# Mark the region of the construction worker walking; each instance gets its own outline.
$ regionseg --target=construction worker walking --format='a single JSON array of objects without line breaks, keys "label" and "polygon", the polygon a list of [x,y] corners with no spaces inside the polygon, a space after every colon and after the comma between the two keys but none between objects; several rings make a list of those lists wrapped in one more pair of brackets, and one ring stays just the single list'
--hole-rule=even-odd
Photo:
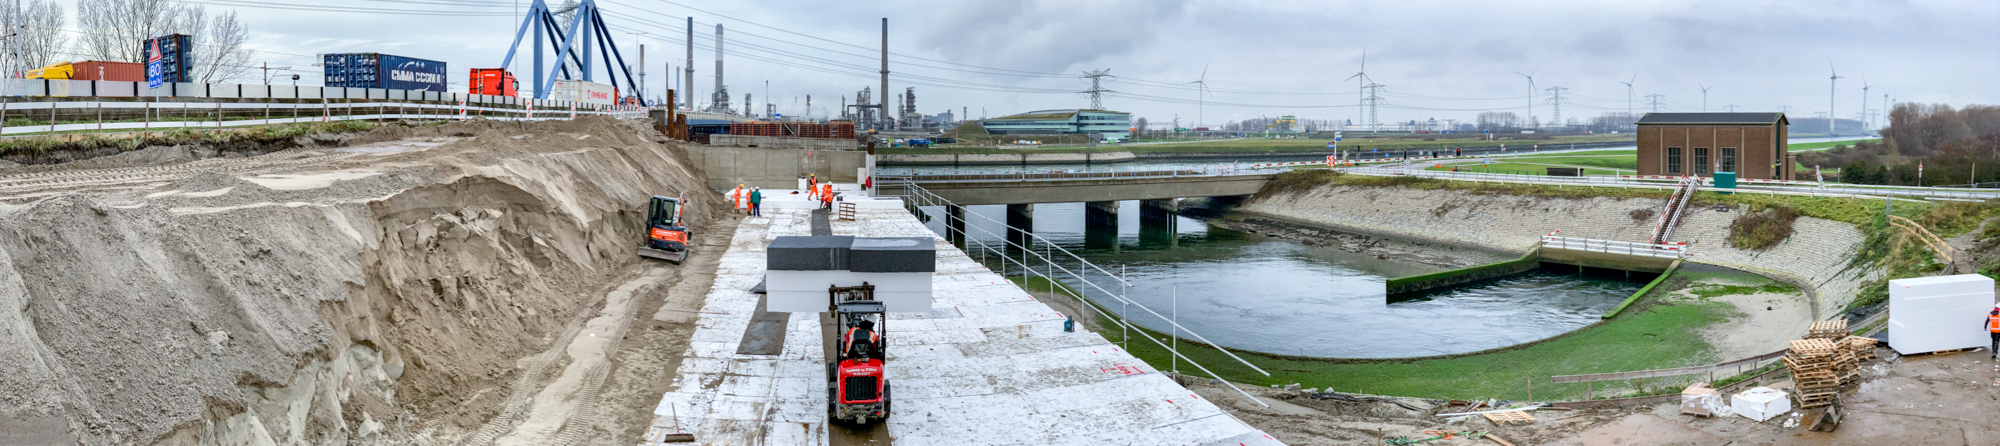
[{"label": "construction worker walking", "polygon": [[809,200],[817,197],[819,184],[815,174],[809,174],[807,181],[807,192]]},{"label": "construction worker walking", "polygon": [[1996,359],[2000,359],[2000,305],[1996,305],[1990,312],[1985,324],[1992,341],[1991,352]]},{"label": "construction worker walking", "polygon": [[759,188],[753,188],[750,193],[749,197],[750,211],[750,216],[761,216],[760,207],[762,198],[761,189]]}]

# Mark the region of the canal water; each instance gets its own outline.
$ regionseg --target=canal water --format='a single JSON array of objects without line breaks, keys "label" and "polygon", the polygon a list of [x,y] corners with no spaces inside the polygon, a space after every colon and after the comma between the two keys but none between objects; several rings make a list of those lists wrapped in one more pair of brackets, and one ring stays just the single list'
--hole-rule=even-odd
[{"label": "canal water", "polygon": [[[1116,224],[1088,223],[1082,203],[1037,204],[1033,208],[1032,232],[1042,239],[1028,242],[1035,251],[1068,250],[1126,279],[1126,287],[1092,269],[1083,276],[1089,285],[1063,274],[1057,278],[1146,327],[1169,333],[1167,318],[1224,347],[1287,355],[1342,358],[1392,358],[1454,354],[1503,347],[1550,337],[1589,325],[1643,285],[1636,283],[1540,272],[1433,294],[1426,299],[1387,305],[1383,290],[1385,278],[1433,272],[1443,268],[1291,242],[1282,239],[1210,226],[1198,219],[1142,210],[1138,201],[1121,202]],[[1024,266],[1001,259],[1008,236],[1005,205],[967,206],[967,253],[1009,276],[1021,276]],[[943,208],[926,206],[932,230],[945,234]],[[1122,306],[1097,288],[1124,296],[1166,318],[1155,317],[1140,308]],[[1077,271],[1081,266],[1057,252],[1058,267]],[[1036,259],[1025,267],[1046,271],[1050,266]],[[1006,255],[1017,260],[1023,257],[1017,246]],[[1105,335],[1116,342],[1121,333],[1111,332]]]}]

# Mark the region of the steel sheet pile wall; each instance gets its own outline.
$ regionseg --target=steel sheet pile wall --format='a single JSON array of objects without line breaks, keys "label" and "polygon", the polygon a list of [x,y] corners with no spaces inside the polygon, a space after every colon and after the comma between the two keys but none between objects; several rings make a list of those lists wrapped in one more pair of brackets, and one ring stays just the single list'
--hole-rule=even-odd
[{"label": "steel sheet pile wall", "polygon": [[729,134],[749,136],[783,136],[788,137],[853,139],[855,137],[853,123],[814,124],[805,123],[757,122],[755,123],[737,123],[731,124]]},{"label": "steel sheet pile wall", "polygon": [[324,71],[327,87],[368,88],[446,92],[447,76],[445,63],[441,62],[375,53],[340,53],[324,55]]}]

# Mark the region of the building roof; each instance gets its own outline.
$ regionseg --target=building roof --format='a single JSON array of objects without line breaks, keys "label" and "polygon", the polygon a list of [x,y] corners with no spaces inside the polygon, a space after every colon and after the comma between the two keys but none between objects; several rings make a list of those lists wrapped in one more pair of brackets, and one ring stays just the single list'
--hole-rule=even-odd
[{"label": "building roof", "polygon": [[1068,119],[1081,112],[1091,112],[1117,114],[1127,114],[1124,112],[1119,112],[1106,110],[1092,109],[1058,109],[1056,110],[1043,110],[987,119],[990,120],[1037,120],[1060,119]]},{"label": "building roof", "polygon": [[1779,124],[1790,125],[1783,113],[1767,112],[1755,113],[1647,113],[1635,124],[1642,125],[1709,124],[1758,124],[1762,125]]}]

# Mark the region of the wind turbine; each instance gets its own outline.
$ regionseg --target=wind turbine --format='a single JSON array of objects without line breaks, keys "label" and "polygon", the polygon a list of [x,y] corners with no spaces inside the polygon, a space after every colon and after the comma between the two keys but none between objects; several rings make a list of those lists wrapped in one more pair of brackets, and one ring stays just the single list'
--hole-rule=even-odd
[{"label": "wind turbine", "polygon": [[1530,94],[1528,97],[1528,112],[1527,121],[1532,121],[1534,118],[1533,107],[1535,92],[1537,91],[1533,76],[1539,69],[1539,65],[1529,73],[1521,73],[1515,70],[1513,73],[1525,77],[1530,84]]},{"label": "wind turbine", "polygon": [[1864,132],[1867,130],[1869,117],[1866,102],[1868,96],[1868,92],[1871,87],[1864,76],[1864,82],[1862,99],[1861,116]]},{"label": "wind turbine", "polygon": [[1196,84],[1198,87],[1198,112],[1197,127],[1202,126],[1202,122],[1205,117],[1205,95],[1212,95],[1206,91],[1205,77],[1209,64],[1205,63],[1203,72],[1198,80],[1182,84]]},{"label": "wind turbine", "polygon": [[1633,84],[1636,80],[1636,72],[1629,81],[1621,81],[1621,83],[1628,87],[1628,117],[1632,114],[1633,106],[1634,91]]},{"label": "wind turbine", "polygon": [[1713,85],[1707,86],[1703,86],[1698,83],[1703,95],[1702,106],[1702,111],[1705,112],[1707,111],[1706,106],[1706,95],[1709,90],[1713,87]]},{"label": "wind turbine", "polygon": [[1363,108],[1363,103],[1367,95],[1365,91],[1370,80],[1365,73],[1366,55],[1366,50],[1364,47],[1361,63],[1361,70],[1355,74],[1344,80],[1351,79],[1357,79],[1357,117],[1355,122],[1367,122],[1362,118]]},{"label": "wind turbine", "polygon": [[1834,109],[1837,80],[1841,78],[1837,73],[1830,58],[1829,57],[1830,80],[1830,85],[1829,108],[1827,115],[1829,120],[1828,127],[1828,134],[1832,136],[1835,132],[1835,121],[1837,120]]}]

